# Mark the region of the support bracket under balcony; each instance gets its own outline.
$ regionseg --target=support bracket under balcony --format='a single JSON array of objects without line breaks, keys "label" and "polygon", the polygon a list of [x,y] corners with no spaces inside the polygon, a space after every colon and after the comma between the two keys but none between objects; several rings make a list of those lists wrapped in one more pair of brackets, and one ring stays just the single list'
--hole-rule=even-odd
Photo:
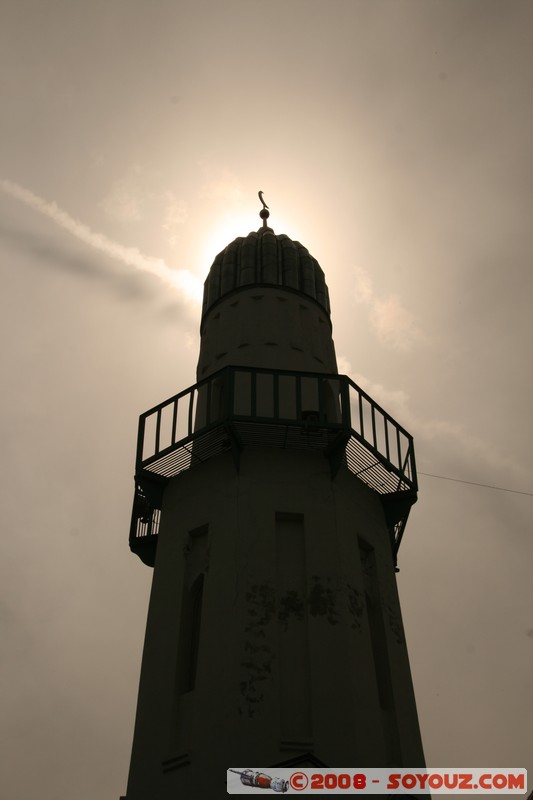
[{"label": "support bracket under balcony", "polygon": [[237,474],[240,469],[240,455],[243,448],[234,425],[227,423],[224,426],[224,430],[227,434],[233,458]]},{"label": "support bracket under balcony", "polygon": [[129,538],[130,548],[148,566],[154,566],[156,549],[158,538],[163,492],[166,481],[156,476],[137,475],[135,479],[135,489]]},{"label": "support bracket under balcony", "polygon": [[417,492],[413,490],[390,493],[380,496],[391,541],[391,545],[394,557],[394,562],[396,567],[398,551],[409,514],[412,506],[417,500]]},{"label": "support bracket under balcony", "polygon": [[341,466],[345,459],[345,450],[351,434],[351,430],[346,430],[340,432],[332,442],[327,447],[324,452],[324,454],[328,459],[330,467],[332,481],[335,478]]}]

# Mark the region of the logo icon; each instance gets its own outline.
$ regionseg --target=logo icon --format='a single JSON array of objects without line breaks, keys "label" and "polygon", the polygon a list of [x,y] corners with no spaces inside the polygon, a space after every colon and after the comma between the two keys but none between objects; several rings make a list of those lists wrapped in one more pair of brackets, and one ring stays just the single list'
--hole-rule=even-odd
[{"label": "logo icon", "polygon": [[240,775],[241,783],[244,785],[262,789],[270,789],[276,792],[280,792],[284,793],[288,791],[289,785],[289,781],[282,778],[271,777],[262,772],[255,772],[251,769],[247,769],[243,771],[239,771],[234,769],[229,769],[230,772]]}]

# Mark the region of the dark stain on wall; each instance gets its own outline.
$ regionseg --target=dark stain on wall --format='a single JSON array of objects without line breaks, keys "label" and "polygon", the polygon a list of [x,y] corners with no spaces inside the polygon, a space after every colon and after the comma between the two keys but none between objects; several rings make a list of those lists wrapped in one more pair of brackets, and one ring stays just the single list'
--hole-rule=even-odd
[{"label": "dark stain on wall", "polygon": [[347,585],[347,592],[348,604],[351,620],[351,628],[359,634],[362,630],[362,621],[365,610],[365,601],[363,593],[359,591],[353,586]]},{"label": "dark stain on wall", "polygon": [[274,654],[272,648],[268,645],[267,626],[275,620],[276,603],[274,586],[269,583],[252,585],[245,595],[247,612],[245,627],[244,656],[240,664],[241,672],[240,688],[241,700],[238,707],[238,713],[242,716],[254,717],[258,711],[264,699],[264,682],[271,676]]},{"label": "dark stain on wall", "polygon": [[[307,612],[314,617],[323,617],[331,626],[339,623],[347,607],[351,628],[358,633],[362,631],[362,623],[366,607],[364,594],[350,584],[331,578],[325,578],[316,575],[311,578],[312,584],[307,598],[294,590],[288,590],[276,600],[276,592],[273,583],[253,584],[245,594],[247,612],[245,626],[244,656],[241,662],[240,701],[238,713],[250,717],[256,716],[265,697],[264,690],[266,681],[271,677],[273,661],[275,657],[275,639],[268,629],[277,618],[286,632],[291,621],[304,622]],[[392,632],[399,643],[403,643],[403,631],[400,620],[394,613],[393,608],[389,606],[386,611]]]},{"label": "dark stain on wall", "polygon": [[305,614],[305,599],[294,590],[288,590],[285,594],[281,596],[279,601],[278,618],[282,624],[285,631],[286,631],[291,617],[294,617],[296,621],[303,621]]},{"label": "dark stain on wall", "polygon": [[339,620],[339,614],[337,606],[337,599],[339,595],[339,588],[337,582],[330,578],[325,579],[319,576],[312,576],[312,580],[313,584],[309,594],[309,611],[312,616],[325,616],[330,624],[335,625]]},{"label": "dark stain on wall", "polygon": [[385,610],[386,616],[388,620],[389,626],[398,644],[405,644],[405,637],[401,617],[393,605],[387,604],[384,610]]},{"label": "dark stain on wall", "polygon": [[338,587],[330,587],[333,582],[331,578],[326,578],[324,586],[324,579],[314,574],[312,578],[313,584],[309,593],[309,612],[313,617],[324,616],[331,625],[336,625],[339,620],[339,613],[337,607]]},{"label": "dark stain on wall", "polygon": [[246,594],[246,603],[249,621],[245,629],[247,632],[252,631],[262,631],[263,626],[268,624],[272,619],[275,612],[276,603],[275,600],[275,593],[273,585],[267,583],[265,584],[253,585]]},{"label": "dark stain on wall", "polygon": [[264,699],[263,683],[270,676],[272,669],[272,651],[266,646],[255,646],[246,640],[245,648],[249,657],[241,662],[241,669],[246,677],[240,682],[240,690],[243,700],[238,709],[240,715],[246,714],[249,718],[253,717]]}]

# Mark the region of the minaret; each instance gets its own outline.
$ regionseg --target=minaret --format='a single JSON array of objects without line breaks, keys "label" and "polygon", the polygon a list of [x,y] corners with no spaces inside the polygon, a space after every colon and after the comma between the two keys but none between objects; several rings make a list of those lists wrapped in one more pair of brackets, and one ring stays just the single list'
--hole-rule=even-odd
[{"label": "minaret", "polygon": [[423,767],[424,761],[396,583],[397,553],[411,505],[416,501],[417,483],[412,437],[349,377],[338,374],[331,327],[329,298],[323,271],[305,247],[268,227],[269,212],[260,192],[262,228],[230,243],[215,259],[205,283],[197,383],[141,415],[138,438],[135,495],[130,536],[130,548],[154,570],[143,657],[130,771],[126,800],[166,800],[226,797],[226,769],[236,766]]}]

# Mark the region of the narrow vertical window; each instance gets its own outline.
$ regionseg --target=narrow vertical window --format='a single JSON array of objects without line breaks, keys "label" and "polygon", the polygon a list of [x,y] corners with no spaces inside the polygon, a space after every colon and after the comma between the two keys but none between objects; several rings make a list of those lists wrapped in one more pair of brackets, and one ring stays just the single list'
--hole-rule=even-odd
[{"label": "narrow vertical window", "polygon": [[200,641],[204,583],[203,563],[205,558],[207,526],[200,528],[190,532],[187,559],[184,574],[184,578],[178,646],[178,689],[180,695],[194,690],[196,682]]},{"label": "narrow vertical window", "polygon": [[400,763],[400,745],[391,675],[391,665],[383,612],[375,552],[363,539],[359,538],[359,545],[363,575],[368,622],[379,702],[382,714],[383,727],[386,744],[388,761],[390,765],[396,765]]},{"label": "narrow vertical window", "polygon": [[204,578],[203,574],[196,579],[184,598],[184,603],[182,613],[182,626],[180,630],[180,689],[182,693],[192,691],[195,685],[197,669],[200,633]]},{"label": "narrow vertical window", "polygon": [[307,607],[304,515],[277,513],[275,521],[276,529],[276,562],[278,605],[278,627],[280,686],[280,737],[284,742],[305,741],[312,739],[311,710],[311,687]]}]

